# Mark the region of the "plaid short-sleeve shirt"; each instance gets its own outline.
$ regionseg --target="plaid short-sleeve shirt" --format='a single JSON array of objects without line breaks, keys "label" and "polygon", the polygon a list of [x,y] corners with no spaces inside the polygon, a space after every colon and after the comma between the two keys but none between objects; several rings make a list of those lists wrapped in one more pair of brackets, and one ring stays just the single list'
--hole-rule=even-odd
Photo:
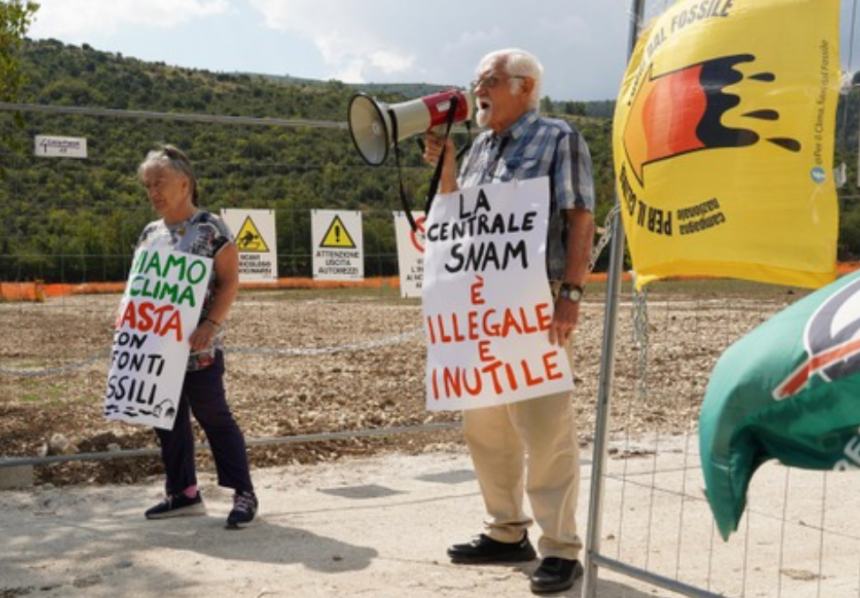
[{"label": "plaid short-sleeve shirt", "polygon": [[565,121],[541,117],[534,111],[528,111],[500,135],[487,130],[477,137],[461,166],[458,182],[461,189],[480,185],[549,176],[551,193],[547,248],[547,272],[550,280],[562,280],[566,259],[566,224],[562,210],[581,208],[594,212],[594,197],[591,156],[585,141],[579,132]]}]

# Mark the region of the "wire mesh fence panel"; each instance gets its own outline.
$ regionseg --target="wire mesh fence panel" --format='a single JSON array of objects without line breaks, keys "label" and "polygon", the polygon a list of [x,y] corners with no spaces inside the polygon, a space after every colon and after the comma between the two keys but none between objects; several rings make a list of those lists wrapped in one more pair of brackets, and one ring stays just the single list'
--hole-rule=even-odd
[{"label": "wire mesh fence panel", "polygon": [[[647,302],[634,300],[619,318],[615,396],[612,403],[610,445],[606,462],[601,554],[635,569],[684,585],[692,596],[698,590],[728,596],[851,596],[860,593],[859,557],[860,525],[852,515],[852,490],[856,485],[856,474],[789,469],[770,461],[755,474],[749,490],[747,510],[736,532],[725,543],[716,532],[710,509],[704,497],[697,431],[699,409],[710,370],[726,347],[804,293],[793,289],[723,281],[651,284]],[[670,582],[656,592],[672,595]]]}]

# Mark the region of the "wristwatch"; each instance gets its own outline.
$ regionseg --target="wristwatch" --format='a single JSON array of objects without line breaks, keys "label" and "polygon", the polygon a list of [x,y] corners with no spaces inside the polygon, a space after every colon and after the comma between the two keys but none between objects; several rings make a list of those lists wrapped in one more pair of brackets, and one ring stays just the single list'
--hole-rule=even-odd
[{"label": "wristwatch", "polygon": [[558,297],[561,298],[566,299],[572,302],[576,303],[580,302],[584,294],[584,290],[582,286],[564,282],[559,286]]}]

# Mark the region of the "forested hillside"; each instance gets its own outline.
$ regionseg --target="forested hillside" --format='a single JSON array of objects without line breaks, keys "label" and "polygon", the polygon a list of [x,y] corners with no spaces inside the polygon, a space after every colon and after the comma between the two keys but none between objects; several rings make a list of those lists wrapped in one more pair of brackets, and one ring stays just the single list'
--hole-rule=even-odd
[{"label": "forested hillside", "polygon": [[[308,275],[310,208],[363,209],[367,274],[394,273],[396,265],[391,209],[400,209],[393,159],[379,169],[366,166],[356,154],[346,129],[294,128],[61,115],[0,112],[0,280],[39,278],[70,281],[122,278],[138,232],[153,216],[134,172],[147,150],[162,142],[171,142],[187,150],[199,175],[203,204],[213,211],[226,206],[276,209],[281,274]],[[20,102],[170,112],[345,121],[348,100],[357,89],[336,81],[321,82],[254,75],[214,73],[153,63],[53,41],[26,42],[21,65],[28,79]],[[576,124],[588,140],[593,155],[600,224],[612,203],[610,119],[579,114],[608,114],[612,102],[586,103],[543,99],[543,107]],[[849,133],[836,144],[850,150],[841,246],[841,257],[860,255],[860,205],[855,184],[859,89],[855,88],[844,128]],[[32,137],[37,134],[87,137],[89,157],[85,160],[34,158]],[[416,144],[405,144],[404,175],[412,202],[420,208],[431,173],[422,163]],[[388,101],[399,101],[437,88],[421,84],[370,86],[370,92]],[[458,135],[458,144],[466,143],[466,135]]]},{"label": "forested hillside", "polygon": [[[198,173],[204,206],[214,210],[224,206],[276,209],[282,274],[308,274],[307,255],[310,249],[309,212],[311,208],[364,209],[364,234],[368,273],[393,272],[396,266],[391,209],[400,209],[394,160],[379,168],[370,168],[357,156],[347,130],[245,126],[27,113],[19,115],[23,126],[16,126],[12,112],[0,112],[2,175],[0,191],[0,279],[19,279],[37,276],[51,280],[122,278],[129,252],[143,224],[153,217],[143,192],[135,180],[135,168],[148,150],[160,142],[171,142],[187,150]],[[28,81],[21,102],[156,111],[344,121],[354,88],[338,82],[300,82],[237,74],[219,74],[152,63],[52,41],[27,42],[22,58]],[[596,152],[602,204],[609,205],[611,178],[608,159],[609,120],[575,117]],[[35,158],[32,147],[35,133],[87,137],[89,158],[85,160]],[[423,164],[416,144],[405,144],[404,173],[407,189],[415,204],[422,203],[431,172]],[[404,100],[403,92],[424,93],[428,87],[402,85],[392,94],[375,87],[371,91],[388,102]]]}]

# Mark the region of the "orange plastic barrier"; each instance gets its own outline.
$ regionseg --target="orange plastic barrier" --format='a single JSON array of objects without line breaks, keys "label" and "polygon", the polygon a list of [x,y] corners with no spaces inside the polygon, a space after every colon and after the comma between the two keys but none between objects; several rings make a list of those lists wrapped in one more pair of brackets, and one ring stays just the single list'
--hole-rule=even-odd
[{"label": "orange plastic barrier", "polygon": [[[40,282],[24,282],[4,283],[0,282],[0,301],[43,301],[48,297],[52,298],[75,295],[123,293],[126,282],[105,282],[72,284],[60,283],[44,284]],[[307,277],[282,278],[272,282],[249,282],[240,284],[242,289],[319,289],[342,288],[399,288],[399,276],[365,278],[359,281],[322,281]]]},{"label": "orange plastic barrier", "polygon": [[849,262],[839,262],[837,265],[837,271],[840,276],[856,270],[860,269],[860,261],[853,261]]},{"label": "orange plastic barrier", "polygon": [[[597,282],[606,282],[608,278],[608,273],[604,272],[593,272],[588,275],[587,280],[588,283]],[[631,272],[622,272],[622,281],[630,281],[632,278]]]},{"label": "orange plastic barrier", "polygon": [[37,282],[0,282],[0,300],[7,301],[24,301],[39,302],[44,301],[45,297],[44,284]]},{"label": "orange plastic barrier", "polygon": [[399,276],[390,276],[388,277],[374,277],[356,281],[339,281],[317,280],[307,277],[282,278],[272,282],[245,282],[240,285],[242,289],[260,290],[265,289],[318,289],[341,288],[399,288]]},{"label": "orange plastic barrier", "polygon": [[120,293],[124,292],[125,282],[104,282],[102,283],[91,283],[69,284],[60,283],[44,285],[46,297],[58,297],[72,295],[78,295]]},{"label": "orange plastic barrier", "polygon": [[[108,282],[69,284],[59,283],[45,284],[37,282],[0,282],[0,301],[44,301],[45,298],[84,294],[123,293],[126,282]],[[343,288],[399,288],[399,277],[395,276],[367,278],[359,281],[322,281],[307,277],[282,278],[272,282],[249,282],[240,284],[242,289],[262,290],[269,289],[320,289]],[[842,262],[837,265],[837,272],[841,275],[860,269],[860,260],[851,262]],[[588,277],[588,282],[606,282],[607,273],[591,273]],[[630,272],[624,272],[623,281],[628,281],[632,278]],[[685,280],[704,279],[707,277],[678,277]]]}]

